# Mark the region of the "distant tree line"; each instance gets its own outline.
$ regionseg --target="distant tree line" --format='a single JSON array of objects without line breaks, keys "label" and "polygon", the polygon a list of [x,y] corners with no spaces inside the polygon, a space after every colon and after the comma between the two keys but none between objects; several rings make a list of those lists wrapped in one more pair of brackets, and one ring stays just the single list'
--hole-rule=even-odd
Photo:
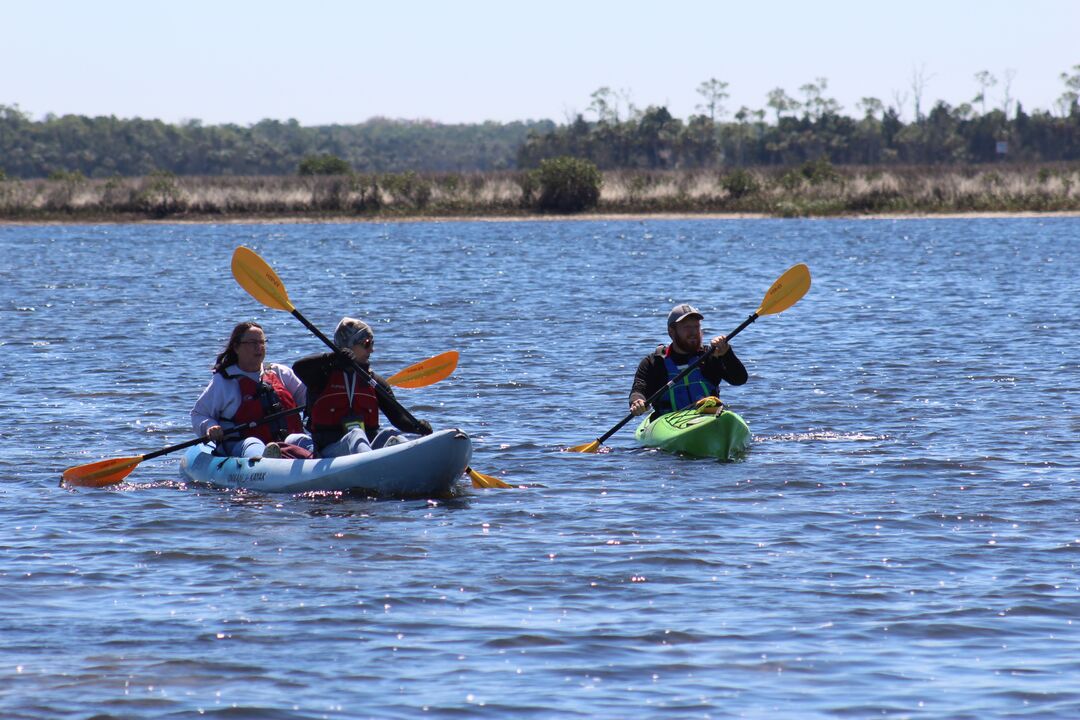
[{"label": "distant tree line", "polygon": [[1080,65],[1076,65],[1072,74],[1062,73],[1065,90],[1057,102],[1057,114],[1041,110],[1029,113],[1006,92],[1001,107],[987,109],[987,90],[998,82],[988,71],[975,74],[979,89],[973,100],[954,107],[940,100],[925,114],[921,102],[922,77],[913,79],[915,120],[905,123],[900,116],[900,99],[891,106],[872,96],[860,100],[861,117],[842,116],[838,102],[826,95],[827,79],[820,78],[799,88],[805,99],[797,100],[778,87],[767,95],[769,112],[742,108],[724,122],[727,83],[712,78],[697,88],[703,99],[699,113],[684,121],[671,115],[666,107],[651,106],[640,111],[611,88],[601,88],[593,94],[589,120],[581,113],[572,122],[543,133],[531,132],[517,157],[517,167],[533,167],[546,158],[569,156],[592,160],[601,170],[707,168],[722,166],[794,166],[823,159],[838,165],[898,165],[971,164],[1007,160],[1015,162],[1055,162],[1080,160]]},{"label": "distant tree line", "polygon": [[912,74],[913,120],[902,120],[908,96],[897,95],[891,105],[871,96],[861,99],[856,117],[842,114],[839,103],[827,95],[828,81],[821,77],[800,87],[801,100],[778,88],[768,92],[766,109],[727,111],[728,83],[712,78],[699,85],[700,111],[683,121],[663,107],[635,108],[626,92],[602,88],[592,94],[588,111],[559,126],[550,120],[456,125],[378,118],[357,124],[303,127],[296,121],[264,120],[248,127],[233,125],[205,126],[197,120],[175,125],[156,120],[50,115],[37,122],[16,107],[0,105],[0,178],[38,178],[74,173],[93,178],[148,176],[157,171],[181,175],[240,176],[426,172],[482,172],[539,168],[544,160],[572,157],[590,161],[602,170],[635,169],[655,170],[798,165],[823,159],[836,165],[972,164],[997,161],[1052,162],[1080,160],[1080,64],[1060,76],[1065,88],[1053,112],[1039,109],[1029,113],[1009,94],[1013,72],[1005,73],[1001,105],[988,107],[988,91],[1000,83],[988,70],[974,75],[977,91],[971,101],[954,106],[940,100],[925,113],[922,98],[926,82],[922,72]]},{"label": "distant tree line", "polygon": [[306,159],[308,174],[326,169],[325,157],[338,158],[355,172],[402,172],[406,171],[459,172],[514,170],[518,150],[530,132],[545,134],[556,128],[552,121],[448,125],[425,121],[411,121],[376,118],[356,125],[302,126],[296,121],[264,120],[247,128],[236,125],[205,126],[196,120],[176,125],[154,120],[69,115],[47,116],[39,122],[31,119],[17,107],[0,105],[0,172],[12,178],[46,177],[58,172],[76,173],[95,178],[144,176],[160,170],[180,175],[245,176],[297,174]]}]

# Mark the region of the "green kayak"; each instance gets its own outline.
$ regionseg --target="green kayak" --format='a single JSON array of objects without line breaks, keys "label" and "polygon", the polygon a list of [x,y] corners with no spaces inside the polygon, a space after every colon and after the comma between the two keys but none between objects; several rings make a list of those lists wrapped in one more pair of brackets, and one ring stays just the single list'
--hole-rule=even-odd
[{"label": "green kayak", "polygon": [[691,408],[658,416],[655,420],[645,419],[635,432],[635,438],[646,447],[655,447],[671,452],[678,452],[697,457],[712,457],[728,460],[745,451],[751,443],[751,433],[745,421],[737,414],[725,409],[714,415],[716,408]]}]

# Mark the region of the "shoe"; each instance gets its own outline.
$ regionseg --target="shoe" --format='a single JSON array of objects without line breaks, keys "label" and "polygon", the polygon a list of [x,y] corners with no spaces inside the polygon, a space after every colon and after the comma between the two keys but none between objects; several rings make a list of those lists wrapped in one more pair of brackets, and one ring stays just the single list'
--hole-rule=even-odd
[{"label": "shoe", "polygon": [[271,459],[281,458],[282,456],[281,447],[276,443],[272,442],[267,444],[263,452],[263,458],[273,458]]},{"label": "shoe", "polygon": [[409,439],[403,435],[393,435],[387,439],[383,446],[383,447],[387,447],[408,442]]}]

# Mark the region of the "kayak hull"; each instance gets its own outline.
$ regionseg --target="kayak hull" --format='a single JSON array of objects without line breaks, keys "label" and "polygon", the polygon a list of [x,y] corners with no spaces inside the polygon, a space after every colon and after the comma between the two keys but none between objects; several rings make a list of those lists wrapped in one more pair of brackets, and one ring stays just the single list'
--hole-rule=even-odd
[{"label": "kayak hull", "polygon": [[368,452],[332,458],[311,459],[255,458],[225,457],[213,455],[211,446],[202,444],[189,448],[181,458],[180,473],[188,480],[229,489],[245,489],[270,493],[299,493],[321,491],[362,493],[377,497],[420,498],[446,496],[462,475],[471,460],[471,441],[467,434],[457,429],[448,429],[406,442]]},{"label": "kayak hull", "polygon": [[751,434],[748,426],[741,416],[736,413],[726,410],[718,414],[702,413],[694,407],[684,410],[664,414],[653,420],[646,418],[635,432],[635,437],[642,445],[701,458],[718,458],[722,460],[734,459],[748,449],[751,442]]}]

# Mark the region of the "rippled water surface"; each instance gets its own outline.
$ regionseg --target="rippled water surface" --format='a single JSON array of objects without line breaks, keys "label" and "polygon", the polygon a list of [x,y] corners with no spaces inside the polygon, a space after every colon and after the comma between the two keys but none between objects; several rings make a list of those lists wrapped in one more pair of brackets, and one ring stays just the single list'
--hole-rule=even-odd
[{"label": "rippled water surface", "polygon": [[[8,418],[0,430],[0,713],[4,718],[821,717],[1076,718],[1080,713],[1080,434],[1077,288],[1080,218],[829,221],[685,220],[287,225],[0,226],[0,367]],[[145,462],[119,487],[103,491],[57,487],[62,469],[103,458],[142,454],[189,439],[188,412],[234,322],[256,317],[268,331],[271,359],[287,363],[322,347],[294,317],[259,305],[233,281],[228,264],[237,245],[253,247],[278,271],[296,308],[326,332],[343,313],[365,317],[376,327],[375,368],[387,373],[450,348],[462,353],[451,379],[398,395],[417,416],[474,436],[473,468],[526,487],[510,490],[461,489],[455,498],[421,501],[246,494],[182,485],[174,454]],[[639,358],[662,341],[665,313],[678,301],[701,307],[709,334],[727,333],[755,310],[772,282],[795,261],[810,265],[814,287],[796,306],[753,323],[732,343],[750,371],[750,383],[723,393],[755,432],[751,452],[735,464],[688,459],[636,449],[628,426],[598,456],[559,452],[595,438],[623,418],[631,376]]]}]

